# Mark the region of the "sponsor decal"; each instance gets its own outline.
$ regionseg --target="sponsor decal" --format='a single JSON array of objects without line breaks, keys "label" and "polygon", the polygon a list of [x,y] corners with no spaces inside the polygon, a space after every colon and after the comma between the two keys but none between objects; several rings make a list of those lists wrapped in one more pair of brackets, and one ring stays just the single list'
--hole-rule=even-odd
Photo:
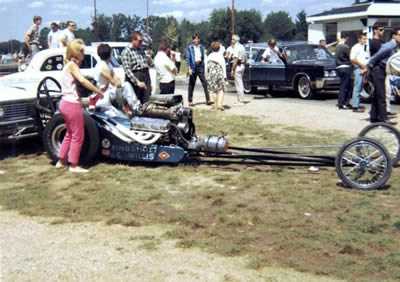
[{"label": "sponsor decal", "polygon": [[103,156],[107,156],[108,158],[111,154],[111,151],[109,150],[104,149],[101,151]]},{"label": "sponsor decal", "polygon": [[160,160],[164,161],[165,160],[169,159],[171,157],[170,154],[164,151],[163,151],[159,153],[159,156]]}]

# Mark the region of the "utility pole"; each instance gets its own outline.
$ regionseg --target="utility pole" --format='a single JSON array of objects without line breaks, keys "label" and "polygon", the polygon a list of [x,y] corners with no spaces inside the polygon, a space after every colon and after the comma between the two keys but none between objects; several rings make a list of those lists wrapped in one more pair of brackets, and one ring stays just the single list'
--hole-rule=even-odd
[{"label": "utility pole", "polygon": [[231,9],[231,32],[233,36],[235,33],[235,0],[232,0]]},{"label": "utility pole", "polygon": [[149,0],[146,0],[146,19],[145,26],[146,24],[145,28],[147,34],[149,31]]},{"label": "utility pole", "polygon": [[94,11],[93,26],[93,30],[95,37],[96,41],[97,39],[97,5],[96,0],[94,0]]}]

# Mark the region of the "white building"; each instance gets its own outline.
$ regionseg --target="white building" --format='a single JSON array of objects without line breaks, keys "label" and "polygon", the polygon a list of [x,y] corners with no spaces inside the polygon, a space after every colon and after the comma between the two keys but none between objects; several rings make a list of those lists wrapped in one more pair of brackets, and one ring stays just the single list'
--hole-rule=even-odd
[{"label": "white building", "polygon": [[321,39],[325,39],[329,43],[335,42],[339,38],[342,31],[346,31],[350,33],[351,37],[351,43],[356,43],[358,32],[367,32],[369,37],[372,38],[372,27],[376,22],[383,23],[383,24],[387,30],[386,34],[387,40],[390,36],[389,31],[391,27],[400,26],[400,0],[368,0],[370,1],[357,0],[350,7],[336,8],[307,17],[307,22],[309,23],[308,34],[308,40],[312,43],[317,44]]}]

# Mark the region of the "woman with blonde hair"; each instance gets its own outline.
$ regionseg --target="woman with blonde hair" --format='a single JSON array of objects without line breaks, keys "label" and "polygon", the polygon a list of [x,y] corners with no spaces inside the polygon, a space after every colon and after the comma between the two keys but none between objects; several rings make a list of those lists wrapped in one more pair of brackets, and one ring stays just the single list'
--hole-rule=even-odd
[{"label": "woman with blonde hair", "polygon": [[218,110],[224,111],[224,107],[223,103],[224,99],[224,88],[226,77],[227,79],[226,72],[225,61],[223,55],[222,57],[219,51],[220,49],[220,44],[217,40],[211,43],[211,53],[208,55],[206,63],[206,78],[208,85],[209,90],[215,98],[215,109]]},{"label": "woman with blonde hair", "polygon": [[75,39],[68,44],[66,52],[65,63],[63,71],[63,75],[61,83],[63,96],[59,108],[60,112],[64,118],[67,132],[66,133],[62,143],[59,155],[59,160],[56,165],[56,168],[60,168],[67,167],[68,163],[70,164],[69,171],[75,173],[85,173],[89,171],[79,166],[80,153],[84,140],[84,115],[82,102],[78,92],[77,91],[77,83],[79,83],[90,91],[102,97],[104,93],[91,83],[81,74],[79,66],[84,59],[84,51],[85,45],[83,40]]}]

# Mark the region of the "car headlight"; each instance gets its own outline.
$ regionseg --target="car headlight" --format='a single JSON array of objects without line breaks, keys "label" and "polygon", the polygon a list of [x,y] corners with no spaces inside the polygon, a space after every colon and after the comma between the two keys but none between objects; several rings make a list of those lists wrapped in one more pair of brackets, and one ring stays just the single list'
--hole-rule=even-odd
[{"label": "car headlight", "polygon": [[0,118],[3,118],[5,114],[5,110],[0,106]]},{"label": "car headlight", "polygon": [[334,70],[330,71],[324,71],[324,77],[336,77],[337,75],[336,71]]}]

